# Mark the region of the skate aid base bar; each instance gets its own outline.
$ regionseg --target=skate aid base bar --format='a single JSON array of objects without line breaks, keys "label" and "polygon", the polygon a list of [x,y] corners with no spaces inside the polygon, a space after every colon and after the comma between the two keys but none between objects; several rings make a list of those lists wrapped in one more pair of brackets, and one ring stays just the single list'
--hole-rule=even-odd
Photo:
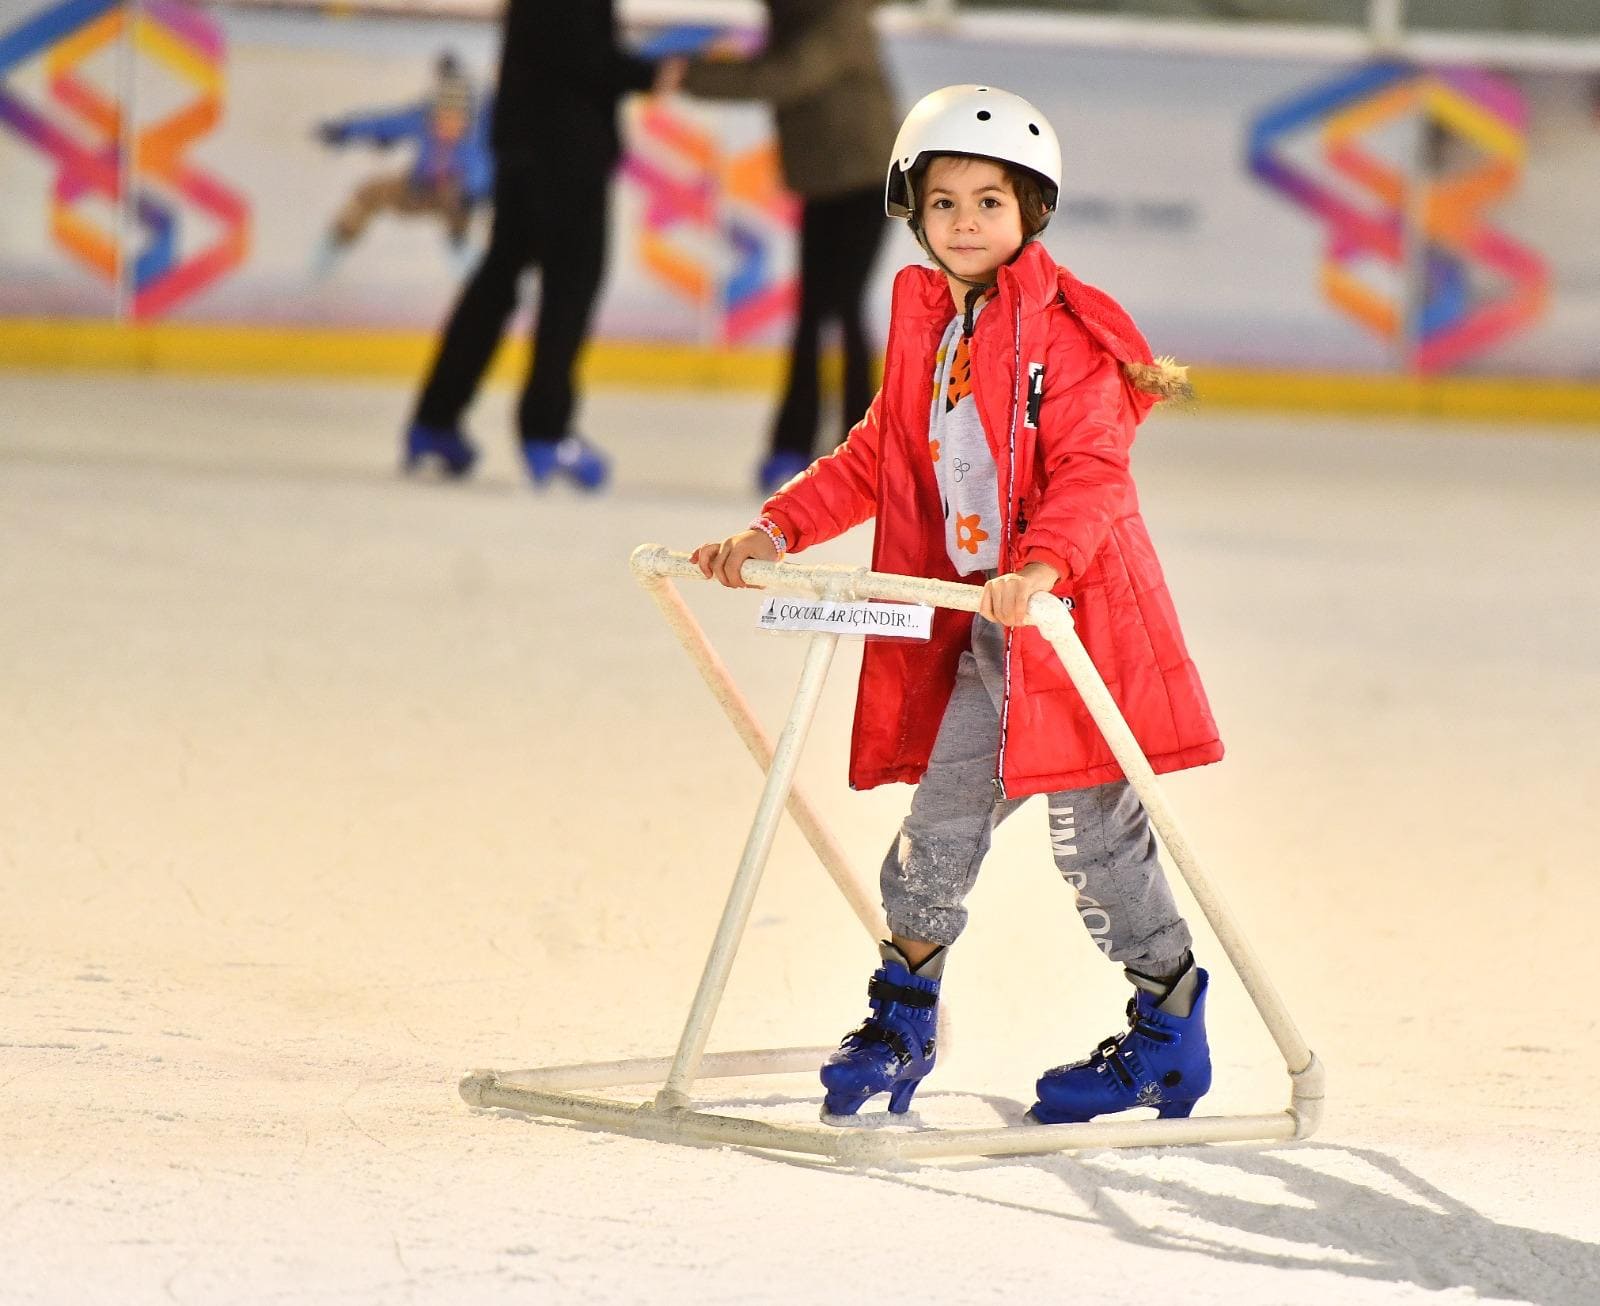
[{"label": "skate aid base bar", "polygon": [[[511,1110],[668,1142],[727,1144],[829,1157],[850,1164],[879,1164],[923,1158],[1036,1154],[1088,1148],[1172,1146],[1212,1142],[1279,1141],[1310,1137],[1320,1121],[1325,1075],[1168,806],[1153,772],[1077,636],[1068,607],[1045,593],[1031,598],[1028,615],[1061,660],[1238,975],[1285,1062],[1290,1092],[1287,1108],[1266,1114],[950,1129],[899,1129],[790,1125],[696,1109],[690,1093],[698,1080],[816,1072],[833,1047],[707,1053],[706,1045],[782,815],[786,809],[874,943],[889,933],[876,902],[793,779],[839,637],[830,631],[811,635],[794,699],[776,744],[770,740],[672,582],[704,579],[688,555],[646,544],[635,550],[630,564],[767,778],[675,1055],[661,1058],[471,1073],[460,1082],[461,1097],[473,1107]],[[749,561],[740,573],[748,586],[837,603],[874,599],[976,611],[982,591],[976,586],[873,572],[863,568]],[[649,1084],[660,1085],[652,1100],[624,1101],[592,1091]]]}]

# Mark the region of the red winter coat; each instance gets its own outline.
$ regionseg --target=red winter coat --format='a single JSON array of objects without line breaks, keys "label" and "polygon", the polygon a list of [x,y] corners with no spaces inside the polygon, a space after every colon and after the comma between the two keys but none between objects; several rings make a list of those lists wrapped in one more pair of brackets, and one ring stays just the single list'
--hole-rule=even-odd
[{"label": "red winter coat", "polygon": [[[1062,574],[1054,593],[1072,598],[1077,632],[1157,773],[1218,761],[1224,751],[1139,510],[1128,458],[1136,426],[1155,401],[1127,378],[1153,361],[1142,337],[1116,303],[1057,266],[1036,242],[1000,271],[995,296],[978,318],[970,345],[974,394],[1009,506],[1001,547],[1002,572],[1042,559]],[[842,445],[776,493],[764,507],[796,552],[876,516],[872,569],[897,574],[960,581],[946,553],[941,503],[928,446],[936,347],[955,310],[944,275],[915,265],[896,276],[882,390]],[[850,784],[859,789],[922,778],[953,686],[959,657],[970,643],[971,614],[938,609],[930,642],[868,641],[864,650],[852,743]],[[1005,696],[996,780],[1009,797],[1087,787],[1122,778],[1121,771],[1061,664],[1037,629],[1009,630],[1006,644]],[[1029,403],[1029,376],[1042,365],[1042,397]]]}]

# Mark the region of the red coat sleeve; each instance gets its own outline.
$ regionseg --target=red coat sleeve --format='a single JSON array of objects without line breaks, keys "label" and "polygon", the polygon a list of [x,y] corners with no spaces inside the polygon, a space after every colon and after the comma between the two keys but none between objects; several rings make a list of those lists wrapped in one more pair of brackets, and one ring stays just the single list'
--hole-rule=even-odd
[{"label": "red coat sleeve", "polygon": [[1069,580],[1082,576],[1104,541],[1113,521],[1127,512],[1133,493],[1129,456],[1136,425],[1118,362],[1075,328],[1061,333],[1047,355],[1046,382],[1039,418],[1039,450],[1043,488],[1018,545],[1019,566],[1035,560],[1047,562]]},{"label": "red coat sleeve", "polygon": [[877,504],[877,481],[880,443],[880,414],[883,398],[880,390],[863,419],[854,426],[835,452],[820,458],[766,501],[762,512],[783,530],[791,553],[833,538],[875,515]]}]

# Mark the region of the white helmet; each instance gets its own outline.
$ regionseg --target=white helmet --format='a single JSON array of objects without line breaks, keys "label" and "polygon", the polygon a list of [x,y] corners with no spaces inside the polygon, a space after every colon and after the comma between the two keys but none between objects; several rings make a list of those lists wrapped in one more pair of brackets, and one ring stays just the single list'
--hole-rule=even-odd
[{"label": "white helmet", "polygon": [[1059,193],[1061,166],[1059,142],[1052,126],[1036,107],[1017,95],[995,88],[971,84],[945,87],[922,97],[907,115],[896,138],[885,186],[885,211],[890,217],[913,218],[915,198],[912,194],[908,176],[922,156],[943,153],[978,156],[1015,165],[1035,174],[1043,185],[1046,214],[1055,210]]}]

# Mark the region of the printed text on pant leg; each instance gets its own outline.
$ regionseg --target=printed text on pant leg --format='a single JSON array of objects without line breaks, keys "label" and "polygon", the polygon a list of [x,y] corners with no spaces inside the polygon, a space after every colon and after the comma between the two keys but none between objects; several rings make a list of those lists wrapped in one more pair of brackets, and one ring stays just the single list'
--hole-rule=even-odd
[{"label": "printed text on pant leg", "polygon": [[1097,947],[1109,956],[1112,946],[1110,937],[1111,923],[1108,913],[1095,899],[1086,893],[1087,876],[1084,872],[1068,869],[1061,865],[1063,859],[1077,854],[1074,808],[1068,805],[1056,806],[1049,807],[1049,821],[1052,850],[1064,879],[1077,891],[1077,908],[1084,923]]}]

